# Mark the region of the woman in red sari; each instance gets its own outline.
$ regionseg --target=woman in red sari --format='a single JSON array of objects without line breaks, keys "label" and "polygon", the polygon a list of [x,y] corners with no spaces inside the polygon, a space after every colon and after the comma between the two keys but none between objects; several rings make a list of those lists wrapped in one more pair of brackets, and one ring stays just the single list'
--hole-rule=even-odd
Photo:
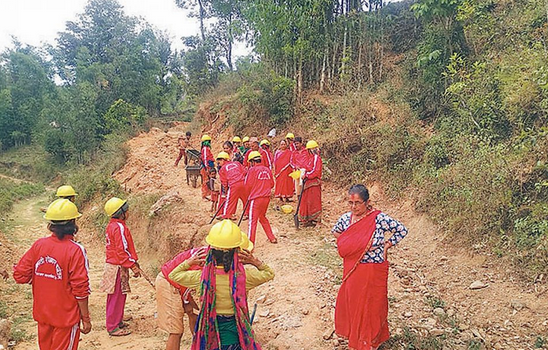
[{"label": "woman in red sari", "polygon": [[309,140],[306,145],[309,155],[308,163],[301,175],[303,181],[302,196],[299,208],[299,221],[302,223],[303,227],[315,227],[318,222],[321,222],[322,209],[321,192],[321,182],[323,162],[320,156],[320,151],[318,143],[313,140]]},{"label": "woman in red sari", "polygon": [[351,211],[341,216],[332,231],[337,240],[339,254],[343,259],[343,280],[337,298],[335,310],[335,330],[338,335],[348,339],[350,348],[360,350],[376,350],[384,342],[389,339],[387,282],[388,278],[388,262],[386,258],[387,250],[396,244],[407,235],[407,229],[398,221],[379,211],[372,208],[369,199],[369,193],[366,187],[362,185],[353,185],[349,191],[349,203]]},{"label": "woman in red sari", "polygon": [[288,148],[287,141],[283,139],[280,143],[280,148],[276,152],[274,156],[275,191],[274,196],[279,199],[280,203],[285,201],[289,202],[293,196],[294,188],[293,179],[289,175],[293,170],[290,164],[290,161],[292,152]]}]

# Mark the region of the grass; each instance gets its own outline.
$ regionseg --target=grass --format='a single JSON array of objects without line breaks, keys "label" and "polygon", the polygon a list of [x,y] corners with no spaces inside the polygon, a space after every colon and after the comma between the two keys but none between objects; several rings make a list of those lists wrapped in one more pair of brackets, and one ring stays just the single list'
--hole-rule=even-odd
[{"label": "grass", "polygon": [[9,212],[13,207],[14,203],[19,200],[31,197],[42,193],[46,190],[42,184],[38,184],[23,182],[18,182],[8,179],[4,178],[0,178],[0,218],[5,218]]}]

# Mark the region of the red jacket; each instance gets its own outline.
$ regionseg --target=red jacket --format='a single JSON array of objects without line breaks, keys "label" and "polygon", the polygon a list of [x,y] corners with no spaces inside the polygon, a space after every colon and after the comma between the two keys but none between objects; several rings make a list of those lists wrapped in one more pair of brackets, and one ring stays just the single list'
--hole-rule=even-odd
[{"label": "red jacket", "polygon": [[37,322],[46,324],[59,328],[72,327],[80,321],[80,311],[76,299],[86,299],[91,293],[88,272],[88,261],[84,247],[74,241],[74,237],[69,235],[60,240],[54,235],[52,236],[37,240],[25,254],[14,268],[14,278],[17,283],[31,283],[33,292],[33,317]]},{"label": "red jacket", "polygon": [[321,158],[320,156],[315,154],[311,158],[309,163],[306,168],[306,171],[303,178],[312,180],[313,179],[317,179],[321,180],[323,163]]},{"label": "red jacket", "polygon": [[111,218],[111,219],[106,229],[106,262],[113,265],[119,265],[129,269],[139,260],[136,252],[131,234],[124,221],[119,219]]},{"label": "red jacket", "polygon": [[271,170],[263,165],[255,165],[249,169],[245,180],[245,184],[249,194],[248,200],[251,200],[262,197],[270,197],[272,188],[274,187],[274,182]]},{"label": "red jacket", "polygon": [[245,168],[239,162],[235,161],[229,161],[224,164],[219,171],[219,176],[221,184],[227,189],[233,185],[237,183],[245,180],[245,176],[246,172]]},{"label": "red jacket", "polygon": [[264,148],[260,148],[259,152],[260,152],[262,156],[261,160],[262,158],[261,164],[272,169],[273,161],[273,156],[269,149]]},{"label": "red jacket", "polygon": [[290,142],[288,146],[288,149],[293,152],[294,151],[296,151],[297,150],[294,142]]},{"label": "red jacket", "polygon": [[299,151],[300,150],[294,150],[290,162],[293,168],[298,169],[302,169],[307,167],[311,159],[311,157],[309,151],[304,148]]},{"label": "red jacket", "polygon": [[[266,151],[261,148],[260,147],[258,151],[261,155],[261,162],[259,163],[260,165],[269,166],[268,163],[267,156],[265,152]],[[248,158],[249,154],[254,150],[250,149],[245,153],[244,158],[244,164],[243,162],[244,167],[249,168],[250,168],[250,164],[248,160]]]},{"label": "red jacket", "polygon": [[[168,277],[171,272],[178,266],[183,262],[189,258],[197,251],[202,248],[200,247],[187,250],[182,252],[177,255],[171,260],[167,262],[162,266],[161,271],[163,275],[170,284],[174,287],[180,291],[181,295],[188,289],[174,282]],[[197,265],[190,267],[190,270],[197,270],[202,268]]]},{"label": "red jacket", "polygon": [[202,146],[201,151],[201,159],[204,167],[208,167],[211,168],[215,166],[215,160],[211,151],[211,148],[207,146]]}]

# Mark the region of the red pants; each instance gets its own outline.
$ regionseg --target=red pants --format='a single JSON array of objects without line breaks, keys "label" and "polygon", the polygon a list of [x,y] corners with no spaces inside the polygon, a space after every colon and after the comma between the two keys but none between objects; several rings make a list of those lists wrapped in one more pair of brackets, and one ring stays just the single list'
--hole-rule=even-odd
[{"label": "red pants", "polygon": [[270,200],[270,197],[260,197],[250,201],[249,206],[249,227],[248,236],[251,241],[255,244],[255,240],[257,225],[257,223],[260,222],[267,236],[270,241],[277,240],[273,233],[269,222],[267,218],[266,219],[266,214]]},{"label": "red pants", "polygon": [[187,162],[186,150],[184,148],[179,150],[179,154],[178,157],[175,162],[175,166],[178,166],[179,163],[182,158],[184,157],[184,163],[186,166]]},{"label": "red pants", "polygon": [[47,324],[38,323],[38,341],[40,350],[76,350],[78,347],[80,336],[80,332],[79,323],[78,323],[71,327],[63,328],[57,328]]},{"label": "red pants", "polygon": [[124,315],[124,311],[127,295],[122,293],[122,290],[120,278],[120,271],[118,271],[115,287],[113,294],[107,294],[106,311],[106,327],[108,332],[112,331],[119,327],[123,320]]},{"label": "red pants", "polygon": [[232,185],[229,189],[227,193],[226,200],[224,204],[223,213],[222,215],[223,219],[228,219],[232,217],[235,213],[237,208],[238,200],[241,200],[244,206],[247,199],[247,195],[245,186],[243,181],[237,183]]}]

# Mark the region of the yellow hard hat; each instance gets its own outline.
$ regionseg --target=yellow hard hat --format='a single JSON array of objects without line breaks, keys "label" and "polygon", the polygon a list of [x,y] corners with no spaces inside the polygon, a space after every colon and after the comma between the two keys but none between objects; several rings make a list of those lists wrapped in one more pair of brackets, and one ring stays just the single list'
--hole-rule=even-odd
[{"label": "yellow hard hat", "polygon": [[250,241],[247,235],[243,231],[241,234],[242,242],[239,247],[242,249],[246,250],[251,251],[253,250],[254,246],[253,242]]},{"label": "yellow hard hat", "polygon": [[294,171],[289,174],[289,176],[295,180],[298,180],[299,179],[301,175],[301,171],[298,169]]},{"label": "yellow hard hat", "polygon": [[215,248],[224,249],[229,249],[239,247],[242,243],[242,234],[240,229],[235,223],[228,219],[225,219],[220,222],[214,225],[210,230],[205,240],[211,246]]},{"label": "yellow hard hat", "polygon": [[249,142],[250,138],[248,136],[244,136],[242,140],[243,143],[248,142]]},{"label": "yellow hard hat", "polygon": [[211,137],[208,135],[203,135],[201,138],[201,142],[207,141],[211,141]]},{"label": "yellow hard hat", "polygon": [[63,185],[58,188],[56,194],[57,197],[66,197],[77,196],[77,194],[72,186],[68,185]]},{"label": "yellow hard hat", "polygon": [[255,158],[261,158],[261,156],[260,152],[256,151],[252,151],[252,153],[251,151],[248,157],[248,161],[250,161]]},{"label": "yellow hard hat", "polygon": [[104,208],[105,211],[108,216],[112,216],[114,214],[127,202],[127,200],[123,200],[119,198],[115,197],[113,197],[106,202]]},{"label": "yellow hard hat", "polygon": [[234,136],[232,140],[232,142],[239,142],[241,143],[242,141],[239,136]]},{"label": "yellow hard hat", "polygon": [[291,139],[294,139],[295,137],[293,133],[287,133],[286,137],[284,138],[289,139],[287,138]]},{"label": "yellow hard hat", "polygon": [[306,149],[311,149],[318,148],[319,146],[317,142],[313,140],[309,140],[306,145]]},{"label": "yellow hard hat", "polygon": [[270,142],[268,140],[264,139],[260,142],[261,147],[262,145],[266,145],[270,146]]},{"label": "yellow hard hat", "polygon": [[217,160],[219,159],[230,160],[230,157],[228,153],[223,151],[219,152],[216,158]]},{"label": "yellow hard hat", "polygon": [[74,219],[80,217],[82,214],[78,212],[76,205],[69,200],[64,198],[60,198],[52,202],[48,207],[44,216],[45,219],[51,221],[65,221]]},{"label": "yellow hard hat", "polygon": [[280,208],[283,213],[288,214],[292,213],[293,211],[293,207],[291,205],[287,204],[286,205],[282,205]]}]

